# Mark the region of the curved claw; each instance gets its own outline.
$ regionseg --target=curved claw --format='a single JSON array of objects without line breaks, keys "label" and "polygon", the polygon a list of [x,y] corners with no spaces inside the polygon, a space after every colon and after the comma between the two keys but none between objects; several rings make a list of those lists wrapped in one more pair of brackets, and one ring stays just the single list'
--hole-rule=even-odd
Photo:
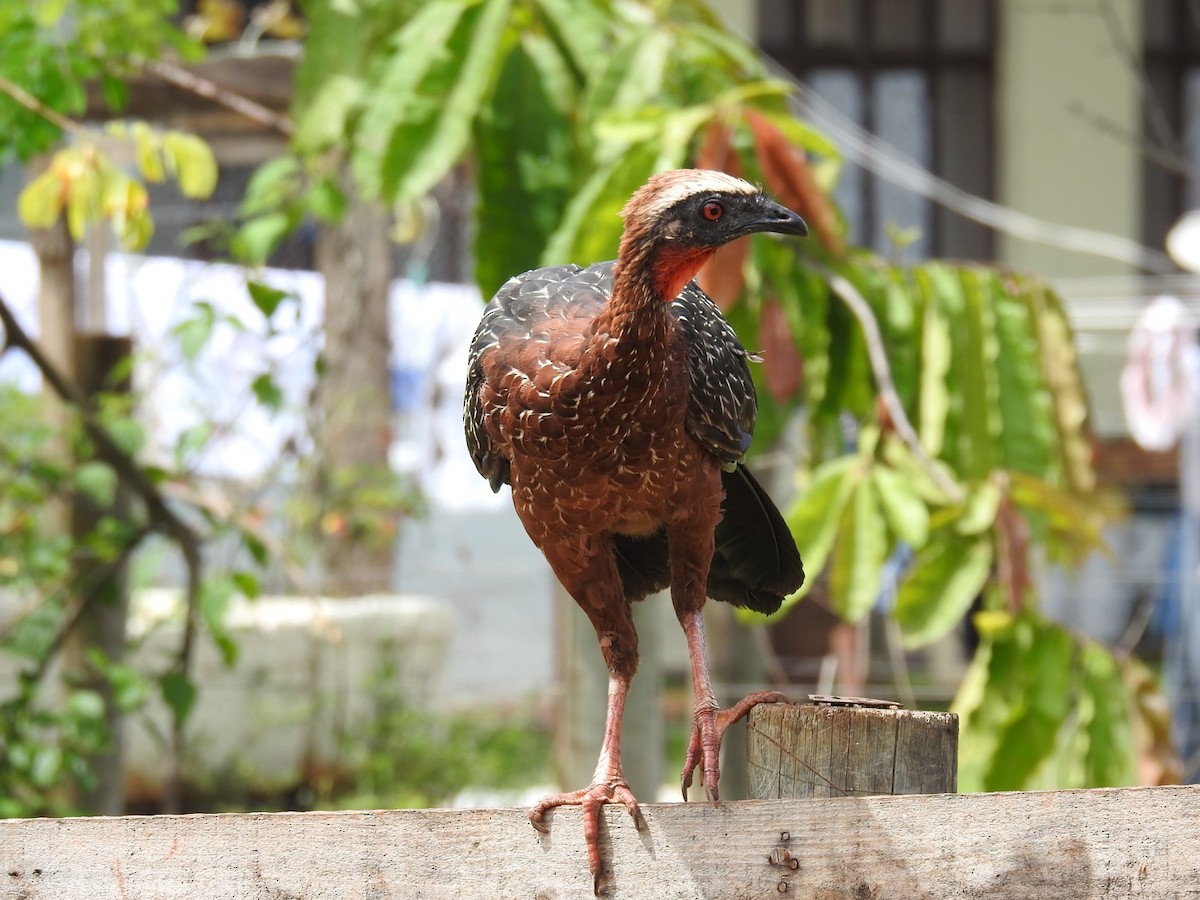
[{"label": "curved claw", "polygon": [[733,724],[748,715],[752,708],[761,703],[790,702],[786,696],[776,691],[761,691],[749,695],[731,707],[722,710],[714,706],[699,706],[694,713],[692,731],[681,775],[681,785],[684,802],[688,799],[688,789],[692,786],[694,769],[700,767],[707,797],[712,802],[718,802],[719,763],[720,747],[725,732]]},{"label": "curved claw", "polygon": [[598,897],[607,894],[609,873],[602,862],[599,843],[599,833],[601,809],[605,805],[620,801],[634,820],[636,828],[640,831],[645,830],[646,824],[638,803],[627,783],[622,780],[609,783],[592,784],[583,789],[546,796],[529,810],[528,816],[532,826],[542,834],[549,834],[549,827],[545,821],[545,812],[560,806],[577,805],[582,808],[584,837],[588,852],[589,870],[593,877],[594,892]]}]

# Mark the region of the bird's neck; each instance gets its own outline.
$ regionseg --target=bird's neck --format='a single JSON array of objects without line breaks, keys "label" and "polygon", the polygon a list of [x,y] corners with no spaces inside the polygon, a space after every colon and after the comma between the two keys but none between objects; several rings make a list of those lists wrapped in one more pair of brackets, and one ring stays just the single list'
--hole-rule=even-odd
[{"label": "bird's neck", "polygon": [[605,309],[610,317],[618,322],[646,317],[657,318],[665,316],[667,304],[674,300],[712,254],[711,248],[683,247],[633,231],[626,231],[615,266],[613,295]]}]

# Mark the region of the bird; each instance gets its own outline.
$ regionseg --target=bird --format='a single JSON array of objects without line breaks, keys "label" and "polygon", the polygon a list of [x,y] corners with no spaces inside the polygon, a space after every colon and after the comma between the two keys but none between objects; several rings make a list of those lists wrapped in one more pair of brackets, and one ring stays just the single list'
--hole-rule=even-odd
[{"label": "bird", "polygon": [[804,571],[797,545],[777,507],[743,463],[753,432],[757,402],[748,353],[714,302],[692,280],[703,264],[725,243],[759,231],[806,237],[805,220],[742,179],[714,170],[680,169],[655,174],[626,202],[617,259],[582,267],[572,264],[538,268],[507,280],[487,305],[470,345],[464,404],[465,439],[476,467],[496,492],[509,483],[517,516],[557,577],[593,625],[609,676],[605,730],[595,772],[588,787],[547,796],[528,812],[533,827],[548,834],[547,813],[560,806],[580,805],[595,894],[606,893],[612,878],[601,857],[598,838],[600,811],[605,804],[622,803],[640,830],[646,826],[621,764],[623,706],[639,660],[631,604],[667,587],[687,642],[695,701],[691,735],[680,780],[685,801],[697,766],[709,800],[718,801],[719,749],[724,731],[758,703],[787,700],[776,691],[758,691],[727,710],[718,707],[708,672],[702,611],[708,597],[762,613],[772,613],[803,583]]}]

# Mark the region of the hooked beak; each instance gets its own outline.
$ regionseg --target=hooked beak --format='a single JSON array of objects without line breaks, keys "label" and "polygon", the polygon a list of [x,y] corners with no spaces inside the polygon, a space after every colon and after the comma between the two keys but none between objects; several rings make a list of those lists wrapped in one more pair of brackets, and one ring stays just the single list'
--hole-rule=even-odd
[{"label": "hooked beak", "polygon": [[758,232],[768,232],[807,237],[809,230],[804,220],[796,213],[782,205],[763,197],[753,210],[747,210],[748,215],[747,219],[738,230],[738,236]]}]

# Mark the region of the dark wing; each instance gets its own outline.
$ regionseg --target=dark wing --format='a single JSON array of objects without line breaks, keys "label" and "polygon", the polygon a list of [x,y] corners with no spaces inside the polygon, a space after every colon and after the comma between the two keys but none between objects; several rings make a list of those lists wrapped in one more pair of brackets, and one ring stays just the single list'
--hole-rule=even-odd
[{"label": "dark wing", "polygon": [[688,430],[697,442],[721,461],[729,469],[743,457],[750,444],[757,410],[756,394],[748,363],[749,355],[716,305],[695,283],[691,281],[671,304],[671,310],[687,338],[690,393],[686,422]]},{"label": "dark wing", "polygon": [[[715,549],[706,592],[713,599],[764,613],[775,613],[786,596],[799,589],[805,577],[796,543],[773,501],[745,466],[739,464],[750,443],[757,411],[756,394],[748,363],[749,355],[715,304],[694,282],[688,284],[670,307],[687,337],[690,391],[686,423],[693,438],[723,463],[722,481],[725,494],[721,520],[715,532]],[[669,585],[668,546],[664,530],[643,537],[615,536],[616,557],[628,597],[638,600]]]},{"label": "dark wing", "polygon": [[470,346],[463,415],[467,446],[477,469],[489,482],[494,492],[510,481],[510,463],[494,445],[486,431],[482,389],[486,380],[482,358],[489,349],[507,346],[520,347],[542,339],[542,326],[550,319],[575,318],[585,321],[594,318],[612,292],[611,263],[602,263],[583,269],[573,264],[537,269],[512,278],[501,287],[486,307]]}]

